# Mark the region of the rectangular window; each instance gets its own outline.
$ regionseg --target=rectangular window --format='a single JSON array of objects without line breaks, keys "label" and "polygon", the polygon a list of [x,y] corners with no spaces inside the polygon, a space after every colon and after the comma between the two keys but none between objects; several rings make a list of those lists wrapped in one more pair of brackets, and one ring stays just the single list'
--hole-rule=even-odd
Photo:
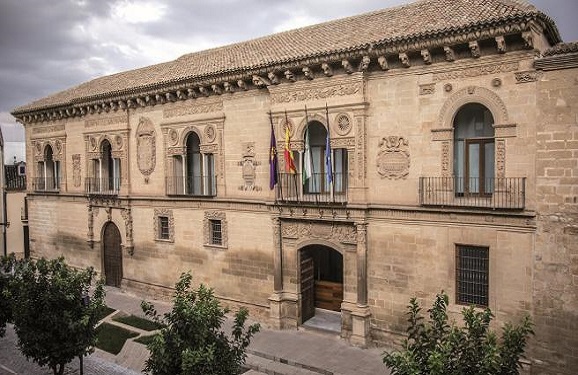
[{"label": "rectangular window", "polygon": [[210,243],[213,245],[222,245],[222,225],[221,220],[209,220],[210,226]]},{"label": "rectangular window", "polygon": [[158,219],[158,239],[167,240],[171,239],[170,238],[169,223],[169,217],[165,216],[159,216]]},{"label": "rectangular window", "polygon": [[487,307],[489,298],[489,248],[485,247],[462,245],[456,245],[456,303],[461,304]]}]

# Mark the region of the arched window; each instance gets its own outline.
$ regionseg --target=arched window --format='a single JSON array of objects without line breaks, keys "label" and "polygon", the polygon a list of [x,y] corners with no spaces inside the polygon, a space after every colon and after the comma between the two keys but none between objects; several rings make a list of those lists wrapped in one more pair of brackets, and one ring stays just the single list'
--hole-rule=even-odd
[{"label": "arched window", "polygon": [[214,161],[213,153],[201,153],[200,139],[196,132],[190,132],[185,140],[186,150],[184,155],[177,155],[173,157],[173,170],[174,176],[169,178],[167,194],[183,195],[204,196],[214,196],[216,193],[216,187]]},{"label": "arched window", "polygon": [[495,158],[494,153],[495,147],[493,126],[494,122],[492,114],[485,106],[475,103],[470,103],[461,107],[454,118],[454,173],[456,184],[456,193],[470,195],[491,195],[494,190],[494,170]]},{"label": "arched window", "polygon": [[47,145],[44,150],[44,155],[43,160],[38,163],[38,180],[36,186],[36,190],[44,190],[55,191],[59,190],[60,184],[60,162],[53,159],[53,151],[51,146]]},{"label": "arched window", "polygon": [[88,188],[90,193],[113,194],[118,194],[121,183],[121,177],[120,158],[113,158],[112,147],[109,141],[105,139],[102,142],[100,148],[100,158],[92,160],[92,178],[90,179]]}]

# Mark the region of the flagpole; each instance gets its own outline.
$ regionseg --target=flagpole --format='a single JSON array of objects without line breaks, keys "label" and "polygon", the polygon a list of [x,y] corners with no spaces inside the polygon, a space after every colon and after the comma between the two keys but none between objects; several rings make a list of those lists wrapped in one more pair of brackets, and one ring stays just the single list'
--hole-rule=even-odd
[{"label": "flagpole", "polygon": [[[278,162],[276,140],[274,129],[273,120],[271,111],[269,111],[269,115],[271,128],[271,137],[269,154],[270,162],[270,185],[271,191],[276,185],[282,198],[283,196],[282,183],[279,183],[279,177]],[[277,194],[274,199],[277,200]]]},{"label": "flagpole", "polygon": [[[295,166],[293,158],[292,151],[290,147],[290,136],[288,136],[286,140],[286,146],[285,144],[286,151],[285,151],[288,156],[285,161],[290,161],[290,171],[288,172],[291,172],[291,165],[293,169],[294,170],[293,175],[293,179],[295,191],[296,195],[298,191],[298,190],[296,178],[296,173]],[[287,112],[285,109],[285,117],[286,133],[289,134],[289,124]],[[291,175],[291,173],[288,174]],[[298,195],[297,198],[299,198]]]},{"label": "flagpole", "polygon": [[[310,179],[310,182],[312,184],[314,192],[316,192],[316,178],[315,174],[314,165],[312,162],[311,157],[311,151],[306,149],[305,152],[309,154],[308,156],[309,168],[310,166],[312,176],[308,178]],[[308,113],[306,105],[305,104],[306,124],[306,143],[309,139],[309,126]],[[315,195],[316,197],[316,202],[317,200],[317,195]],[[304,157],[304,161],[305,163],[305,159]],[[305,181],[302,182],[305,183]]]}]

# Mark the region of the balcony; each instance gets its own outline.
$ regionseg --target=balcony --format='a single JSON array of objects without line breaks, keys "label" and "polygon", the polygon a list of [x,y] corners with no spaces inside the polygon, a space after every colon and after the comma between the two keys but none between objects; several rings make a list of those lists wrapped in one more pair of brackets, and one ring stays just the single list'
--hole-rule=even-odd
[{"label": "balcony", "polygon": [[57,177],[37,177],[32,179],[32,189],[37,192],[59,192],[60,188],[60,179]]},{"label": "balcony", "polygon": [[286,173],[280,173],[276,191],[276,201],[282,203],[289,203],[324,204],[347,204],[347,174],[339,173],[333,173],[333,185],[327,185],[325,173],[314,173],[306,183],[302,185],[302,178],[300,174]]},{"label": "balcony", "polygon": [[85,190],[87,194],[92,195],[102,195],[111,196],[118,195],[120,190],[121,182],[120,178],[102,178],[88,177],[85,181]]},{"label": "balcony", "polygon": [[166,194],[170,196],[206,197],[212,197],[216,196],[216,179],[215,175],[203,175],[201,176],[194,176],[190,177],[184,176],[176,176],[166,177]]},{"label": "balcony", "polygon": [[525,207],[525,191],[526,177],[506,178],[484,178],[486,179],[472,178],[440,177],[421,177],[419,181],[419,189],[420,205],[425,206],[458,207],[509,210],[523,210]]}]

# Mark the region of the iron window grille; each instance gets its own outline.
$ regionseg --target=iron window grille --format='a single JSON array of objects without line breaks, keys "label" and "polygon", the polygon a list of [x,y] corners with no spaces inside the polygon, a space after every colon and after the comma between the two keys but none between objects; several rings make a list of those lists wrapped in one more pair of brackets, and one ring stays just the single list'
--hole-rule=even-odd
[{"label": "iron window grille", "polygon": [[222,225],[221,220],[209,220],[210,224],[210,243],[213,245],[217,245],[221,246],[223,244],[222,231]]},{"label": "iron window grille", "polygon": [[456,303],[460,304],[480,306],[481,307],[487,307],[489,299],[489,248],[483,247],[464,245],[456,245]]},{"label": "iron window grille", "polygon": [[158,219],[158,238],[164,240],[169,240],[170,238],[169,217],[165,216],[159,216]]}]

